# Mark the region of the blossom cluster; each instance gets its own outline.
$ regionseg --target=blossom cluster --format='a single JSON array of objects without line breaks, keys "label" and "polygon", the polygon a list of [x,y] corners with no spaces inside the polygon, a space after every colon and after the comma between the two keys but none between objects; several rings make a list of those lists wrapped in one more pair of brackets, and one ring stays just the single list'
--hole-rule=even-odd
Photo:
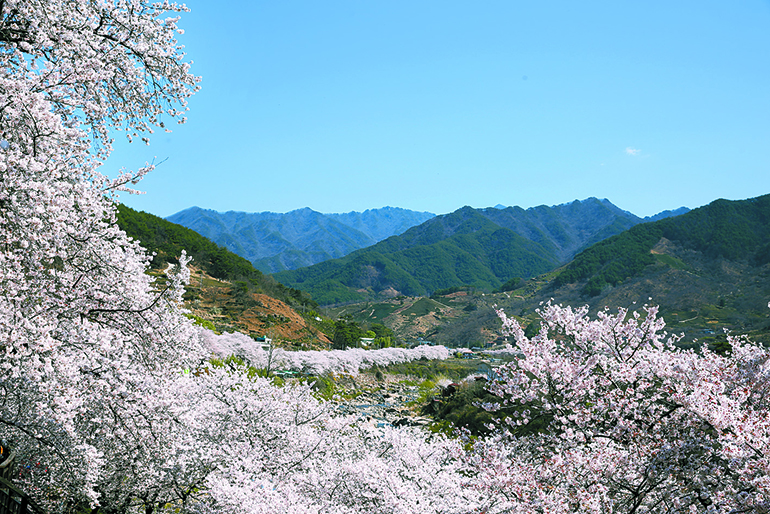
[{"label": "blossom cluster", "polygon": [[444,360],[450,357],[450,350],[443,346],[422,345],[412,349],[400,348],[389,348],[369,350],[358,348],[351,348],[344,350],[314,351],[291,351],[278,348],[271,351],[265,350],[250,337],[238,332],[218,334],[201,328],[201,337],[206,347],[210,349],[215,356],[221,357],[236,356],[242,358],[251,365],[260,368],[286,369],[305,372],[317,375],[329,373],[343,373],[355,375],[361,370],[376,366],[385,366],[422,359],[435,360]]},{"label": "blossom cluster", "polygon": [[408,428],[367,431],[312,394],[307,384],[276,385],[241,368],[209,366],[211,353],[241,355],[258,366],[267,358],[294,369],[355,372],[367,366],[449,355],[445,347],[334,352],[263,352],[244,335],[204,333],[187,318],[181,299],[189,274],[185,254],[161,282],[146,273],[151,257],[116,226],[114,194],[140,178],[151,166],[110,179],[97,170],[111,149],[111,129],[144,139],[171,120],[183,122],[187,98],[198,88],[176,40],[178,15],[187,8],[164,0],[0,0],[0,440],[15,453],[12,480],[52,513],[176,511],[182,513],[475,513],[576,512],[767,513],[770,507],[770,350],[741,338],[729,337],[730,353],[679,350],[653,307],[588,317],[586,309],[546,305],[539,335],[531,338],[501,311],[505,333],[515,339],[516,359],[500,368],[489,389],[499,400],[484,407],[506,413],[489,437],[456,439]]},{"label": "blossom cluster", "polygon": [[521,356],[521,351],[516,347],[509,344],[502,348],[491,350],[483,350],[482,353],[491,357],[505,358],[510,357],[517,357]]},{"label": "blossom cluster", "polygon": [[486,408],[507,411],[506,423],[492,437],[477,444],[473,453],[486,490],[500,491],[507,509],[542,507],[549,512],[762,512],[770,506],[770,405],[767,394],[770,383],[770,351],[738,337],[729,336],[730,354],[718,355],[705,347],[684,351],[675,346],[679,338],[666,334],[656,307],[644,306],[644,314],[620,309],[615,315],[605,310],[590,320],[586,308],[575,309],[548,304],[540,313],[544,323],[539,334],[529,339],[515,320],[500,312],[505,333],[514,337],[521,357],[497,370],[500,377],[489,389],[502,399]]}]

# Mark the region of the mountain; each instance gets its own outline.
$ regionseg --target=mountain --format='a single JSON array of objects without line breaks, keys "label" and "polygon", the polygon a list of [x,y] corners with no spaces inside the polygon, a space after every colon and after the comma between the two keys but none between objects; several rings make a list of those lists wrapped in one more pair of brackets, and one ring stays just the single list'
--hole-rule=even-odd
[{"label": "mountain", "polygon": [[684,252],[693,251],[711,260],[741,261],[761,266],[770,262],[770,194],[756,198],[738,201],[719,200],[679,216],[637,226],[623,233],[594,245],[578,255],[555,279],[554,286],[558,286],[585,281],[582,292],[588,296],[597,296],[605,287],[615,286],[661,260],[672,264],[673,252],[666,249],[677,248]]},{"label": "mountain", "polygon": [[307,291],[321,304],[346,302],[376,297],[400,295],[419,296],[447,288],[468,285],[489,291],[514,278],[528,278],[551,270],[571,259],[577,252],[597,241],[621,232],[644,221],[636,216],[620,209],[607,200],[589,199],[551,207],[543,206],[525,209],[517,207],[477,209],[464,207],[452,213],[435,217],[398,235],[338,259],[329,260],[309,267],[277,273],[273,276],[280,282]]},{"label": "mountain", "polygon": [[549,300],[566,305],[589,305],[592,313],[610,306],[637,307],[649,303],[658,305],[672,332],[685,334],[687,340],[697,339],[710,344],[724,340],[723,328],[744,333],[752,330],[752,339],[770,342],[770,311],[767,304],[770,299],[770,194],[752,199],[736,201],[718,200],[679,216],[639,225],[587,248],[550,279],[540,277],[540,292],[530,295],[518,292],[498,304],[510,304],[510,312],[532,311],[540,302]]},{"label": "mountain", "polygon": [[666,218],[678,216],[686,213],[691,210],[685,207],[681,207],[674,210],[666,210],[652,216],[648,216],[644,218],[645,222],[657,221]]},{"label": "mountain", "polygon": [[605,199],[588,198],[582,201],[576,200],[572,202],[550,207],[544,206],[533,207],[525,210],[520,207],[495,208],[483,210],[484,215],[492,221],[548,248],[559,263],[566,262],[581,249],[598,241],[627,229],[643,221],[642,219],[617,207]]},{"label": "mountain", "polygon": [[434,214],[390,207],[340,214],[323,214],[306,208],[284,213],[250,213],[231,211],[225,213],[193,207],[168,217],[167,220],[190,228],[252,262],[255,267],[265,272],[272,272],[295,269],[346,255],[355,250],[372,245],[390,236],[398,234],[435,216]]},{"label": "mountain", "polygon": [[[175,263],[183,248],[193,259],[190,266],[192,278],[184,296],[186,306],[199,322],[218,331],[239,331],[256,336],[269,334],[276,342],[298,348],[329,348],[330,340],[323,331],[330,332],[311,309],[318,305],[301,291],[286,287],[258,271],[245,259],[216,244],[190,229],[144,212],[134,210],[124,205],[119,205],[117,216],[118,226],[154,255],[150,273],[162,276],[162,271],[168,263]],[[298,314],[297,309],[306,312],[305,316]]]},{"label": "mountain", "polygon": [[247,260],[220,246],[192,230],[148,213],[132,209],[124,205],[119,205],[117,213],[118,226],[128,235],[138,242],[154,256],[151,263],[151,268],[162,271],[168,263],[176,263],[183,249],[193,258],[192,265],[214,278],[227,281],[242,281],[258,292],[267,294],[289,304],[306,307],[314,307],[315,303],[299,290],[287,288],[270,277],[255,269]]},{"label": "mountain", "polygon": [[413,211],[405,209],[386,206],[378,209],[368,209],[363,212],[352,212],[340,214],[325,214],[330,218],[370,236],[376,243],[393,235],[397,235],[434,217],[434,213]]},{"label": "mountain", "polygon": [[588,247],[562,268],[516,283],[505,291],[491,294],[468,288],[453,288],[436,292],[430,299],[400,298],[340,306],[333,311],[361,322],[379,322],[394,330],[401,338],[418,338],[451,345],[479,346],[498,337],[500,322],[493,309],[500,308],[517,319],[533,335],[539,328],[537,310],[545,302],[581,307],[587,305],[592,316],[608,307],[613,311],[618,307],[640,310],[645,303],[659,306],[659,313],[667,323],[667,332],[683,337],[676,343],[682,348],[696,348],[705,343],[714,351],[729,351],[724,330],[747,335],[753,341],[770,345],[770,195],[747,200],[735,201],[719,200],[679,216],[642,224]]}]

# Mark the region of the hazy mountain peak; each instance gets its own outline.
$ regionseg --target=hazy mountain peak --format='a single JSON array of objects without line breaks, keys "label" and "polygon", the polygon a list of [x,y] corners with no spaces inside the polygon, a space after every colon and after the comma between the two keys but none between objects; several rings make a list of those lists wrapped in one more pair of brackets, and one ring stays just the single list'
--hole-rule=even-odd
[{"label": "hazy mountain peak", "polygon": [[683,206],[673,210],[665,210],[659,213],[652,216],[648,216],[643,219],[647,222],[651,222],[666,218],[678,216],[686,213],[690,211],[690,209]]},{"label": "hazy mountain peak", "polygon": [[292,269],[343,256],[357,249],[366,247],[393,235],[398,234],[435,216],[434,214],[390,207],[340,214],[323,214],[308,207],[301,208],[285,213],[262,212],[252,213],[230,211],[223,213],[194,206],[167,217],[169,221],[188,227],[249,260],[259,269],[267,273],[287,269]]}]

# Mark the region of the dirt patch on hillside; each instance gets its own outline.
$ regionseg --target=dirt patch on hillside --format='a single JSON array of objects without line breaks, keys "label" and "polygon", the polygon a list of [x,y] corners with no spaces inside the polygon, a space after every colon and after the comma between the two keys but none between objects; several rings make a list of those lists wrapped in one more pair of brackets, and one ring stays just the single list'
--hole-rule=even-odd
[{"label": "dirt patch on hillside", "polygon": [[313,326],[290,306],[284,302],[270,296],[249,290],[241,284],[218,280],[197,269],[191,268],[191,284],[187,287],[186,304],[193,314],[213,323],[218,331],[237,331],[251,335],[262,336],[267,335],[279,345],[299,349],[328,349],[332,343],[325,334]]},{"label": "dirt patch on hillside", "polygon": [[331,341],[321,332],[307,323],[305,319],[285,303],[279,300],[263,294],[253,293],[252,297],[258,305],[243,311],[239,317],[238,323],[241,327],[249,332],[261,335],[269,334],[275,339],[281,339],[294,342],[309,342],[308,337],[316,339],[321,343],[330,345]]},{"label": "dirt patch on hillside", "polygon": [[405,338],[410,338],[421,337],[434,330],[438,326],[442,324],[442,319],[437,316],[434,311],[423,316],[414,316],[410,318],[396,314],[392,315],[389,319],[389,325],[396,333]]}]

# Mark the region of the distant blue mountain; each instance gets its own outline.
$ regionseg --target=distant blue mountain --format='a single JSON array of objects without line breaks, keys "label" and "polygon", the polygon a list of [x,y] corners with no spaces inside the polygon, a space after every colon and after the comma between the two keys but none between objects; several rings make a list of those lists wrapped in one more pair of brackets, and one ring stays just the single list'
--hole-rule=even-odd
[{"label": "distant blue mountain", "polygon": [[681,207],[674,210],[666,210],[652,216],[648,216],[644,218],[644,222],[652,222],[667,218],[672,217],[678,216],[686,213],[690,211],[690,209],[686,207]]},{"label": "distant blue mountain", "polygon": [[305,267],[327,260],[342,257],[358,249],[370,246],[393,235],[397,235],[434,217],[432,213],[390,207],[338,214],[324,214],[305,208],[285,213],[250,213],[231,211],[223,213],[192,206],[165,219],[191,229],[252,262],[256,268],[268,273]]}]

